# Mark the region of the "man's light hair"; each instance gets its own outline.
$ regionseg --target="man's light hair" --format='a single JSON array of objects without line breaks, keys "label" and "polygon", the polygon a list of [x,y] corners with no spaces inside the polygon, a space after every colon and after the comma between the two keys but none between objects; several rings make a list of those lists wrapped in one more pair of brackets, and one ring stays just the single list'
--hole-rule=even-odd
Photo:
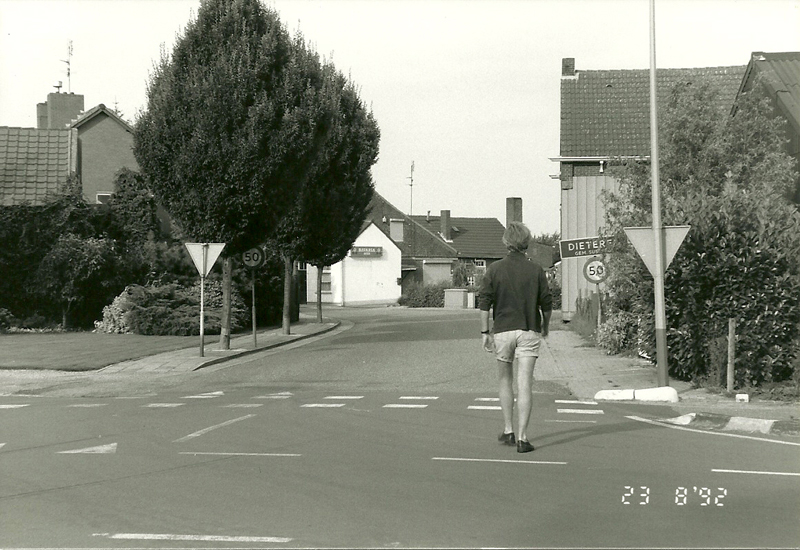
[{"label": "man's light hair", "polygon": [[527,250],[531,239],[531,234],[529,229],[521,222],[510,222],[504,233],[502,240],[505,246],[511,251],[524,252]]}]

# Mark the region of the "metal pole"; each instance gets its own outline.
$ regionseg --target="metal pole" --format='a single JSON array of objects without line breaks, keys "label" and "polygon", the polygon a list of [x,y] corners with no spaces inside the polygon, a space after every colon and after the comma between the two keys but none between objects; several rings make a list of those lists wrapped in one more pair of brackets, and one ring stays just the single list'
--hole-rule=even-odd
[{"label": "metal pole", "polygon": [[665,260],[664,234],[661,216],[658,144],[656,67],[655,26],[655,0],[650,0],[650,115],[652,190],[652,221],[655,244],[655,271],[654,275],[655,329],[657,360],[657,378],[659,386],[669,386],[666,335],[666,322],[664,288]]},{"label": "metal pole", "polygon": [[255,288],[255,269],[251,269],[251,279],[252,301],[252,326],[253,336],[254,348],[257,348],[257,340],[256,317],[256,311]]},{"label": "metal pole", "polygon": [[201,275],[200,301],[200,357],[204,357],[204,281],[205,277]]},{"label": "metal pole", "polygon": [[734,392],[735,372],[735,350],[736,328],[736,320],[733,318],[729,318],[728,337],[728,356],[727,367],[726,388],[729,393]]}]

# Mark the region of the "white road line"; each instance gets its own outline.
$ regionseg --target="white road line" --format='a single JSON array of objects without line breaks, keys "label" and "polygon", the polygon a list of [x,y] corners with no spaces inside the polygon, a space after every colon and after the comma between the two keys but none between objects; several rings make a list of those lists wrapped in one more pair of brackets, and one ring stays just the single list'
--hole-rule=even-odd
[{"label": "white road line", "polygon": [[486,402],[497,402],[499,401],[499,397],[479,397],[481,398],[476,398],[475,401]]},{"label": "white road line", "polygon": [[222,405],[221,408],[255,408],[263,406],[263,404],[259,403],[250,403],[246,404],[234,404]]},{"label": "white road line", "polygon": [[549,423],[591,423],[595,424],[598,422],[595,420],[544,420],[544,422]]},{"label": "white road line", "polygon": [[763,438],[723,432],[696,429],[684,427],[647,419],[636,416],[625,416],[629,419],[666,428],[703,434],[729,437],[752,440],[794,446],[800,446],[800,443],[779,440],[775,439]]},{"label": "white road line", "polygon": [[125,533],[108,534],[106,533],[97,533],[92,535],[94,536],[120,540],[157,540],[180,541],[211,542],[236,542],[259,543],[265,542],[272,543],[287,543],[292,541],[292,538],[280,537],[252,536],[230,536],[208,535],[190,535],[168,534]]},{"label": "white road line", "polygon": [[302,408],[333,408],[342,407],[346,404],[342,403],[310,403],[301,405]]},{"label": "white road line", "polygon": [[0,404],[0,409],[16,409],[26,407],[30,405],[28,404],[2,404],[1,406]]},{"label": "white road line", "polygon": [[400,396],[399,399],[404,400],[436,400],[440,398],[437,396]]},{"label": "white road line", "polygon": [[498,405],[497,406],[493,405],[470,405],[466,408],[474,410],[502,410],[502,407]]},{"label": "white road line", "polygon": [[272,395],[254,396],[253,399],[288,399],[292,397],[292,395],[288,395],[281,394],[277,395]]},{"label": "white road line", "polygon": [[93,403],[91,404],[71,404],[66,407],[71,408],[87,408],[102,407],[108,405],[104,403]]},{"label": "white road line", "polygon": [[365,397],[363,396],[327,396],[323,398],[325,399],[338,400],[357,400],[362,399]]},{"label": "white road line", "polygon": [[117,447],[117,443],[113,443],[104,445],[80,449],[64,451],[59,452],[58,454],[111,454],[116,453]]},{"label": "white road line", "polygon": [[220,397],[224,395],[224,391],[216,391],[214,392],[208,392],[200,394],[187,396],[182,397],[185,399],[208,399],[213,398]]},{"label": "white road line", "polygon": [[178,454],[187,455],[200,455],[223,456],[259,456],[282,457],[298,457],[302,456],[301,454],[291,453],[257,453],[235,452],[181,452]]},{"label": "white road line", "polygon": [[598,405],[598,403],[594,401],[568,400],[564,400],[558,399],[553,402],[560,404],[573,404],[594,405]]},{"label": "white road line", "polygon": [[215,429],[230,425],[230,424],[256,416],[257,415],[252,414],[244,416],[227,421],[220,424],[209,427],[198,431],[173,441],[175,443],[183,442],[191,439],[205,434]]},{"label": "white road line", "polygon": [[407,408],[412,409],[425,408],[429,405],[425,404],[407,404],[391,403],[383,406],[383,408]]},{"label": "white road line", "polygon": [[717,473],[724,473],[745,474],[768,475],[785,476],[789,476],[800,477],[800,473],[790,472],[780,472],[758,471],[735,470],[723,469],[713,469],[710,471]]},{"label": "white road line", "polygon": [[557,413],[568,414],[579,414],[596,415],[600,415],[604,414],[604,410],[594,409],[557,409]]},{"label": "white road line", "polygon": [[174,408],[179,407],[184,405],[184,403],[149,403],[151,404],[142,405],[143,408]]},{"label": "white road line", "polygon": [[557,465],[567,465],[567,462],[553,461],[542,461],[520,460],[496,459],[465,458],[446,457],[432,457],[432,460],[443,461],[479,462],[507,463],[528,464]]}]

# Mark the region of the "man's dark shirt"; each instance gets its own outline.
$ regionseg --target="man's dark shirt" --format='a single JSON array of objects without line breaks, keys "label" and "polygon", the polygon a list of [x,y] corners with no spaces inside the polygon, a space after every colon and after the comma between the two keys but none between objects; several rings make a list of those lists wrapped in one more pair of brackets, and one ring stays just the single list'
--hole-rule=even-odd
[{"label": "man's dark shirt", "polygon": [[541,312],[548,312],[552,310],[552,299],[546,275],[539,265],[528,260],[524,254],[519,252],[510,252],[507,257],[492,264],[488,268],[481,282],[479,308],[484,311],[488,311],[494,306],[493,316],[494,320],[493,332],[497,333],[513,330],[532,330],[540,333],[542,329],[542,319]]}]

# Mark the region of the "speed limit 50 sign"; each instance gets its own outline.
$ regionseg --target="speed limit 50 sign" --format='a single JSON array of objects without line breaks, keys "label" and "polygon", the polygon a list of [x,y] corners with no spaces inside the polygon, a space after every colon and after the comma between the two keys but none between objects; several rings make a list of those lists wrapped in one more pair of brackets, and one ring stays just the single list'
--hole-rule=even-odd
[{"label": "speed limit 50 sign", "polygon": [[602,282],[607,278],[608,274],[607,268],[601,259],[597,258],[593,258],[584,264],[584,276],[589,282],[598,284]]},{"label": "speed limit 50 sign", "polygon": [[265,254],[263,250],[259,248],[252,248],[243,253],[242,258],[243,263],[248,267],[252,268],[256,268],[260,266],[264,263],[265,259]]}]

